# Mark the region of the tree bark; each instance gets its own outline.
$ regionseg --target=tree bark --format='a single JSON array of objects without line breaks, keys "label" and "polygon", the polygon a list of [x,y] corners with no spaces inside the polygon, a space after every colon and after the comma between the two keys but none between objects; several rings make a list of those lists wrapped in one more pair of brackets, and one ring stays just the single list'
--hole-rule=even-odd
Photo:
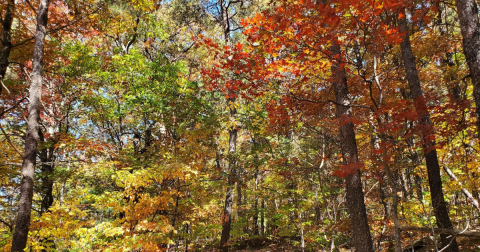
[{"label": "tree bark", "polygon": [[[40,159],[42,163],[41,166],[41,179],[42,181],[40,190],[42,195],[41,209],[39,214],[40,216],[44,213],[48,212],[50,207],[53,205],[53,187],[54,181],[53,177],[55,156],[54,158],[54,147],[50,146],[41,150]],[[55,143],[51,143],[52,145]]]},{"label": "tree bark", "polygon": [[477,129],[478,138],[480,135],[480,113],[480,27],[478,13],[478,8],[475,0],[456,0],[457,11],[460,22],[460,24],[463,40],[463,49],[466,60],[469,66],[472,82],[474,89],[474,97],[476,105]]},{"label": "tree bark", "polygon": [[48,16],[48,10],[49,0],[41,0],[38,9],[36,31],[34,45],[32,81],[29,93],[29,106],[27,126],[27,130],[25,138],[25,154],[22,167],[22,177],[20,185],[20,193],[16,224],[12,242],[12,252],[17,252],[24,251],[27,241],[31,215],[33,192],[35,167],[36,163],[37,145],[39,138],[39,125],[41,105],[42,85],[43,57]]},{"label": "tree bark", "polygon": [[[419,124],[422,134],[422,138],[423,152],[425,157],[430,188],[432,204],[437,223],[440,228],[454,228],[449,217],[447,208],[442,189],[442,184],[437,154],[435,147],[435,142],[433,132],[433,123],[431,122],[429,113],[420,83],[416,66],[415,59],[413,55],[408,32],[408,25],[405,16],[405,10],[402,10],[403,17],[399,19],[400,32],[406,34],[401,44],[401,49],[407,80],[410,88],[411,94],[419,120]],[[459,251],[455,237],[449,238],[444,233],[441,237],[443,247],[450,245],[444,250],[453,252]]]},{"label": "tree bark", "polygon": [[[9,62],[9,58],[12,47],[11,36],[11,30],[14,16],[15,8],[15,0],[7,0],[6,11],[2,21],[2,40],[1,38],[2,47],[0,53],[0,82],[5,78],[6,72]],[[0,95],[4,86],[0,85]]]},{"label": "tree bark", "polygon": [[[368,252],[373,251],[373,244],[370,232],[364,198],[362,182],[359,168],[354,168],[346,178],[346,192],[347,206],[351,221],[355,247],[358,252]],[[331,69],[333,78],[333,83],[335,94],[335,98],[337,105],[337,118],[341,121],[343,118],[351,116],[350,100],[348,96],[348,88],[346,72],[341,60],[341,54],[339,42],[335,41],[331,47],[332,57],[332,65]],[[354,126],[352,122],[344,123],[340,122],[340,143],[342,151],[343,165],[348,166],[354,165],[359,162],[355,135]]]},{"label": "tree bark", "polygon": [[234,181],[233,180],[229,178],[224,208],[224,213],[222,219],[222,231],[220,245],[222,251],[228,251],[228,243],[230,236],[231,224],[232,220],[233,204],[233,197],[234,199],[233,190],[234,182],[232,183],[231,184],[230,180]]}]

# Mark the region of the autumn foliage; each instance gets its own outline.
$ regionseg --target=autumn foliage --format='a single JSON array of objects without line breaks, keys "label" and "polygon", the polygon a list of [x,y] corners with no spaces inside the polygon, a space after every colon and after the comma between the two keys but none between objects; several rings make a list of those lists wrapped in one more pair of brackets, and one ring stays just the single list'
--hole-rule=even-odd
[{"label": "autumn foliage", "polygon": [[[426,249],[452,251],[474,249],[479,242],[479,142],[476,93],[480,88],[476,83],[473,37],[467,37],[464,18],[455,6],[469,0],[452,1],[356,0],[208,1],[184,0],[162,1],[97,1],[93,0],[71,1],[49,0],[44,51],[35,174],[26,249],[33,251],[216,251],[269,245],[305,251],[343,251],[356,247],[357,251],[399,251],[410,248],[416,239],[428,240]],[[0,0],[0,79],[0,247],[5,251],[15,251],[14,233],[22,219],[19,209],[27,133],[34,61],[33,57],[39,0]],[[449,227],[439,213],[439,194],[445,204]],[[408,63],[407,41],[411,48],[413,62]],[[414,71],[419,82],[417,88],[411,83]],[[438,179],[432,169],[432,161],[438,164]],[[416,227],[418,232],[409,231],[407,227]],[[469,24],[480,31],[480,24]]]}]

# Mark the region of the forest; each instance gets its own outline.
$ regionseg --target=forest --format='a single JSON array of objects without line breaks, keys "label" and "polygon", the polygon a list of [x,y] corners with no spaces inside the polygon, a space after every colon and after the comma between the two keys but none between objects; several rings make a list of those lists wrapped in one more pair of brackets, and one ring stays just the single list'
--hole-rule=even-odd
[{"label": "forest", "polygon": [[0,0],[0,251],[224,251],[356,251],[360,252],[383,251],[480,251],[480,133],[480,38],[479,3],[472,0],[61,0]]}]

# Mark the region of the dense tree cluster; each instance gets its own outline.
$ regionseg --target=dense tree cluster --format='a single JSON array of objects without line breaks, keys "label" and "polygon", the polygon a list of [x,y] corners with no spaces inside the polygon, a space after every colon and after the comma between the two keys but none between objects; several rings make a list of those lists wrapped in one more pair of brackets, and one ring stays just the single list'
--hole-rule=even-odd
[{"label": "dense tree cluster", "polygon": [[424,246],[435,251],[467,251],[480,244],[479,168],[480,90],[480,24],[476,0],[417,1],[409,0],[175,0],[165,1],[143,0],[0,0],[0,246],[5,251],[227,251],[247,244],[286,244],[288,249],[306,251],[402,251],[414,248],[420,238]]}]

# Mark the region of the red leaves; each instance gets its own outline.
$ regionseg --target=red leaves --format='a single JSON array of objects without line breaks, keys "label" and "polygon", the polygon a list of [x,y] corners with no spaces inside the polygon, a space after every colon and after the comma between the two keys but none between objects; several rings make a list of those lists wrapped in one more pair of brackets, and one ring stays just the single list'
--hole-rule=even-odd
[{"label": "red leaves", "polygon": [[210,53],[214,55],[215,63],[202,69],[202,75],[206,88],[211,91],[219,91],[225,94],[227,98],[232,96],[231,91],[235,92],[234,96],[240,96],[249,99],[263,95],[263,91],[259,89],[267,80],[268,73],[265,69],[264,65],[265,59],[262,54],[257,54],[253,47],[238,43],[233,46],[220,46],[209,39],[203,39],[198,43],[207,49]]},{"label": "red leaves", "polygon": [[420,117],[424,116],[424,115],[428,114],[428,109],[426,105],[425,97],[422,95],[415,98],[414,103],[416,110]]},{"label": "red leaves", "polygon": [[282,176],[284,180],[292,180],[292,175],[293,175],[291,171],[281,171],[277,173],[279,174],[278,175]]},{"label": "red leaves", "polygon": [[362,123],[362,121],[357,118],[349,116],[348,116],[344,114],[339,118],[339,122],[340,126],[342,126],[346,124],[351,123],[355,125],[358,125]]},{"label": "red leaves", "polygon": [[350,164],[342,165],[339,167],[341,168],[333,172],[333,175],[343,178],[348,176],[356,172],[364,167],[364,164],[362,163],[348,163]]},{"label": "red leaves", "polygon": [[283,127],[290,123],[290,116],[288,112],[288,105],[291,104],[291,99],[288,97],[283,97],[282,99],[282,103],[280,104],[273,100],[266,104],[266,111],[267,109],[269,119],[270,127]]}]

